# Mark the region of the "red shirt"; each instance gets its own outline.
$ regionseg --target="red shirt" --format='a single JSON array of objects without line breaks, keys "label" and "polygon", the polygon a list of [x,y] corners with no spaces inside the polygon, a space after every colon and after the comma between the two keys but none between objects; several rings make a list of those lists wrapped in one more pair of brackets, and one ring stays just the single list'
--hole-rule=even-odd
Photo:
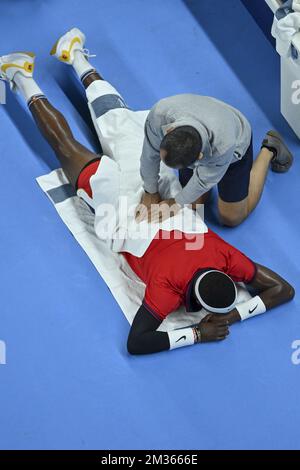
[{"label": "red shirt", "polygon": [[[143,304],[155,317],[162,320],[169,314],[178,309],[180,305],[185,303],[185,296],[190,282],[198,270],[209,268],[219,270],[227,274],[236,282],[250,283],[254,278],[256,271],[254,263],[241,252],[223,240],[215,233],[210,230],[206,234],[198,235],[187,235],[180,232],[164,232],[160,231],[143,256],[139,258],[129,253],[122,253],[137,276],[146,284],[146,289]],[[204,246],[196,250],[187,249],[187,243],[191,243],[191,240],[196,241]]]},{"label": "red shirt", "polygon": [[[129,264],[138,277],[147,285],[143,302],[146,308],[158,319],[162,320],[170,313],[176,310],[181,304],[185,303],[185,297],[190,282],[197,271],[207,268],[213,268],[224,272],[230,276],[234,281],[248,283],[254,278],[256,270],[254,263],[238,250],[224,241],[210,229],[205,235],[187,235],[177,231],[169,232],[160,231],[143,256],[139,258],[127,253],[123,253]],[[84,189],[92,198],[92,191],[90,185],[90,178],[97,171],[100,161],[96,160],[88,165],[80,172],[76,187]],[[187,244],[191,242],[194,247],[196,241],[198,249],[189,250]]]}]

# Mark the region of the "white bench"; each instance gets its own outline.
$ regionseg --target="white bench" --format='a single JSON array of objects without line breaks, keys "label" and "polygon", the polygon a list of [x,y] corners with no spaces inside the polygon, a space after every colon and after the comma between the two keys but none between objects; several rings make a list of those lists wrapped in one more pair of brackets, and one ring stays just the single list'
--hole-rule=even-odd
[{"label": "white bench", "polygon": [[[281,58],[281,113],[294,131],[300,139],[300,33],[297,33],[294,37],[292,42],[294,46],[298,51],[299,57],[297,60],[290,58],[289,59]],[[274,13],[284,2],[280,0],[265,0]]]}]

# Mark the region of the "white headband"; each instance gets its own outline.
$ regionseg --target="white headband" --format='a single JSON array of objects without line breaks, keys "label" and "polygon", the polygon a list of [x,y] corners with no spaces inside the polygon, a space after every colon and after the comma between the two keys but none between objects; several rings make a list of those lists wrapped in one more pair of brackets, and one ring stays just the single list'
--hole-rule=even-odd
[{"label": "white headband", "polygon": [[212,307],[206,304],[201,297],[199,291],[199,286],[201,281],[208,273],[215,272],[221,272],[217,270],[211,270],[205,272],[200,275],[196,282],[195,287],[195,293],[198,301],[199,301],[203,308],[213,313],[227,313],[234,309],[235,306],[237,302],[237,291],[235,283],[232,280],[227,274],[223,273],[226,276],[231,280],[234,286],[235,292],[235,299],[233,303],[229,306],[224,308],[220,308]]}]

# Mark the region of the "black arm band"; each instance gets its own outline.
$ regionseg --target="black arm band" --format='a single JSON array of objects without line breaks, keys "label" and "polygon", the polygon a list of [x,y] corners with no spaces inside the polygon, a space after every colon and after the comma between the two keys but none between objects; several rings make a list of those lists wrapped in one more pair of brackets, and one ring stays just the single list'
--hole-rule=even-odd
[{"label": "black arm band", "polygon": [[156,318],[148,311],[143,304],[138,311],[135,317],[132,325],[130,331],[127,344],[128,352],[131,354],[147,354],[164,351],[170,349],[170,344],[168,334],[164,332],[160,332],[156,331],[162,322]]}]

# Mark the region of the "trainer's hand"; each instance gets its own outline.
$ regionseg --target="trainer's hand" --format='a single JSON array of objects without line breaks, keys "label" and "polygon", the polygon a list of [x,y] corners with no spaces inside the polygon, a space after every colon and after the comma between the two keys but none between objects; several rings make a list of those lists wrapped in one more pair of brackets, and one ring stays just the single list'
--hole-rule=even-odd
[{"label": "trainer's hand", "polygon": [[140,222],[144,220],[148,220],[149,215],[151,211],[151,206],[153,205],[157,205],[161,202],[161,198],[158,192],[152,194],[144,192],[140,204],[137,206],[135,214],[136,220],[138,222]]},{"label": "trainer's hand", "polygon": [[201,342],[206,342],[221,341],[225,339],[229,334],[229,325],[228,321],[223,321],[223,323],[216,323],[210,320],[213,314],[209,314],[199,323],[197,327],[200,331],[201,337]]},{"label": "trainer's hand", "polygon": [[157,205],[153,206],[150,215],[149,222],[156,223],[160,223],[172,217],[173,217],[180,211],[181,207],[175,201],[175,199],[166,199],[168,200],[164,200]]}]

